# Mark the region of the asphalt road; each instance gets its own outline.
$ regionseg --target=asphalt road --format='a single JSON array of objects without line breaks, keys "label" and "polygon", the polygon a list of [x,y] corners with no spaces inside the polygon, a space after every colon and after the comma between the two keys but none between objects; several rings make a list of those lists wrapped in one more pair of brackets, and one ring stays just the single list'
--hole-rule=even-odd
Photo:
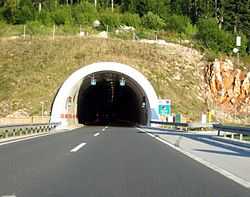
[{"label": "asphalt road", "polygon": [[103,127],[85,127],[71,132],[67,132],[28,140],[11,144],[0,146],[0,196],[33,197],[127,197],[250,197],[250,191],[225,177],[200,164],[162,143],[135,128],[115,127],[109,127],[103,131]]}]

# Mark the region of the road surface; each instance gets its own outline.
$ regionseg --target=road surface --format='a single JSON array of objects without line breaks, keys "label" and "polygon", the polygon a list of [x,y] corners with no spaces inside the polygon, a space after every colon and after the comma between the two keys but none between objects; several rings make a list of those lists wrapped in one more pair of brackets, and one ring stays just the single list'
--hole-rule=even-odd
[{"label": "road surface", "polygon": [[250,190],[243,187],[186,156],[173,149],[135,128],[117,127],[104,127],[86,127],[74,130],[75,131],[61,133],[0,146],[0,196],[33,197],[134,197],[250,197]]}]

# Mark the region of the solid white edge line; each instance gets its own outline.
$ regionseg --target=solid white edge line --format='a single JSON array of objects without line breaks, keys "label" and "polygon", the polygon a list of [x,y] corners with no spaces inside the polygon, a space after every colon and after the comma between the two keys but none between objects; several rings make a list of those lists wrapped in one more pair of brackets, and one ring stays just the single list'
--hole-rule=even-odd
[{"label": "solid white edge line", "polygon": [[82,147],[86,145],[86,143],[82,143],[73,148],[70,152],[76,152],[82,148]]},{"label": "solid white edge line", "polygon": [[100,135],[99,131],[98,133],[95,133],[94,135],[95,137]]},{"label": "solid white edge line", "polygon": [[249,189],[250,187],[250,182],[247,181],[241,178],[236,175],[235,175],[230,172],[215,165],[209,162],[194,155],[178,147],[177,147],[170,143],[166,141],[161,138],[154,135],[150,133],[149,133],[143,129],[139,128],[136,128],[139,130],[147,134],[153,138],[154,138],[163,143],[174,149],[191,158],[196,161],[213,170],[217,172],[235,182]]}]

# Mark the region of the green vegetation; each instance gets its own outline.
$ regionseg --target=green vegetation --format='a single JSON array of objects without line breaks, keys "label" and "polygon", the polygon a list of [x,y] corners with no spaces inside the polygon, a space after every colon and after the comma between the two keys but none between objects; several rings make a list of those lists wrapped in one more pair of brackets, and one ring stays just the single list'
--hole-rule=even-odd
[{"label": "green vegetation", "polygon": [[[20,25],[26,24],[29,28],[28,34],[36,35],[43,35],[51,33],[54,24],[58,26],[57,28],[66,34],[74,34],[78,32],[80,24],[85,29],[89,29],[95,20],[99,20],[102,24],[97,30],[106,30],[108,25],[109,31],[113,31],[122,25],[133,26],[136,30],[136,34],[145,36],[148,35],[151,39],[152,32],[156,31],[160,34],[165,31],[164,36],[167,40],[178,40],[187,39],[195,42],[195,46],[200,45],[216,54],[221,53],[232,54],[232,50],[235,46],[235,36],[240,34],[243,38],[243,44],[241,48],[241,54],[246,56],[246,52],[250,52],[250,45],[249,41],[250,35],[250,2],[247,0],[234,1],[236,0],[161,0],[114,0],[114,11],[111,10],[111,0],[97,0],[96,8],[93,0],[0,0],[0,36],[9,36],[23,33],[19,31]],[[165,36],[170,35],[170,37]]]},{"label": "green vegetation", "polygon": [[222,51],[230,53],[232,49],[234,46],[234,41],[233,43],[234,38],[233,38],[232,34],[229,33],[223,30],[220,30],[217,24],[215,19],[211,18],[207,19],[200,19],[197,25],[198,27],[197,38],[202,41],[203,45],[210,49],[211,49],[217,52]]}]

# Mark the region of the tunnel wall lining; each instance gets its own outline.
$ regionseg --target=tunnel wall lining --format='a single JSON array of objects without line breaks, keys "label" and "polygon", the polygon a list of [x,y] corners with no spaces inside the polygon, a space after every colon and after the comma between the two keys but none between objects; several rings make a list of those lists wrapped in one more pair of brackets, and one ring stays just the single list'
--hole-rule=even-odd
[{"label": "tunnel wall lining", "polygon": [[[77,103],[77,96],[82,82],[85,78],[94,73],[106,71],[117,72],[126,75],[132,79],[139,84],[142,90],[144,91],[148,101],[150,110],[149,111],[148,117],[152,117],[149,119],[157,120],[159,119],[157,111],[158,109],[158,99],[156,93],[154,89],[150,83],[143,74],[142,74],[135,69],[127,65],[114,62],[99,62],[83,67],[76,71],[68,77],[61,87],[55,99],[52,107],[51,118],[51,122],[61,122],[61,128],[66,128],[73,124],[77,124],[78,122],[76,115],[77,113],[76,107]],[[70,102],[68,101],[70,97]]]}]

